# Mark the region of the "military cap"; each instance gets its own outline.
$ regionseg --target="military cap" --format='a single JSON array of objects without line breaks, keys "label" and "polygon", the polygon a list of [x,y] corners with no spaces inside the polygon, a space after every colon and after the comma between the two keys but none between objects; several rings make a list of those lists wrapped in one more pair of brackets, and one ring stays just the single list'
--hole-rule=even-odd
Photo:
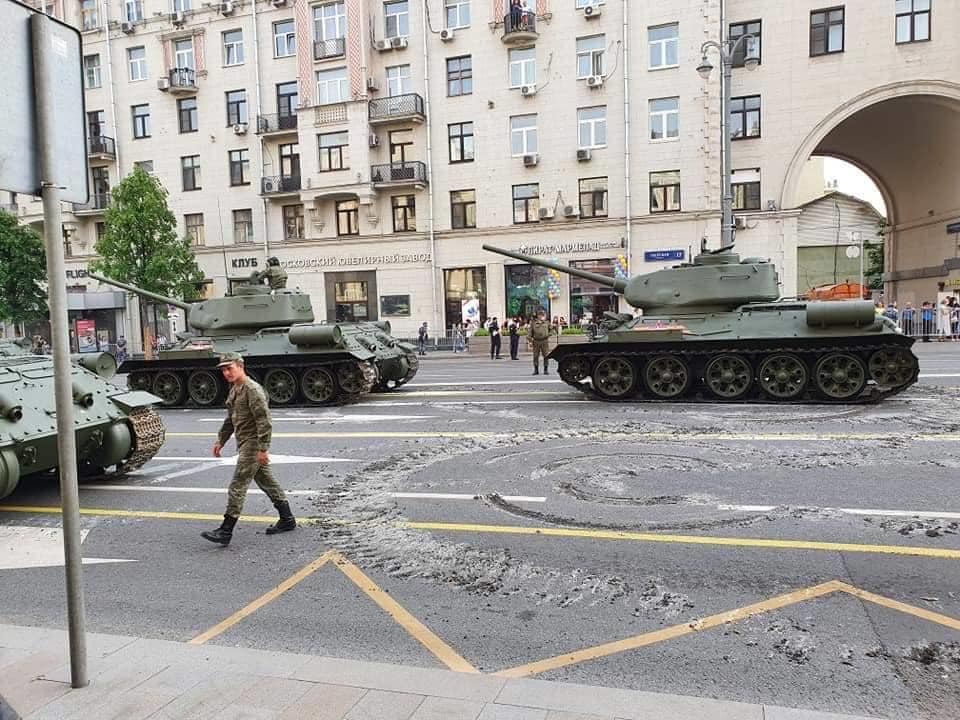
[{"label": "military cap", "polygon": [[221,367],[235,363],[243,364],[244,360],[241,354],[233,352],[229,353],[220,354],[220,359],[217,367]]}]

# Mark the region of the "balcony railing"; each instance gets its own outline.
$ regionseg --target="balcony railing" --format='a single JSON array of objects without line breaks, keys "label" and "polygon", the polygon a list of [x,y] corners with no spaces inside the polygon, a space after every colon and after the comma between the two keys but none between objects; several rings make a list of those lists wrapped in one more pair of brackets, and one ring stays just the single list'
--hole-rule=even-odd
[{"label": "balcony railing", "polygon": [[179,90],[184,91],[192,92],[197,90],[196,77],[196,71],[192,68],[173,68],[169,70],[168,78],[171,91],[175,92]]},{"label": "balcony railing", "polygon": [[301,178],[299,175],[262,177],[261,181],[261,194],[267,195],[271,194],[292,193],[299,191],[301,188]]},{"label": "balcony railing", "polygon": [[258,115],[257,124],[257,134],[266,134],[292,131],[296,131],[298,124],[298,116],[295,111],[291,113]]},{"label": "balcony railing", "polygon": [[91,194],[88,203],[74,203],[74,213],[93,212],[99,212],[103,211],[109,207],[111,200],[111,193],[101,193]]},{"label": "balcony railing", "polygon": [[315,107],[315,125],[322,125],[346,122],[348,118],[348,111],[346,103],[337,103],[333,104],[319,105]]},{"label": "balcony railing", "polygon": [[369,122],[374,123],[380,123],[407,120],[422,121],[425,117],[423,98],[419,94],[412,93],[370,100],[368,106]]},{"label": "balcony railing", "polygon": [[116,154],[115,140],[111,137],[100,135],[88,138],[88,155],[93,156],[107,156],[112,159]]},{"label": "balcony railing", "polygon": [[504,32],[502,37],[502,41],[507,44],[521,44],[531,42],[535,40],[539,37],[536,27],[536,16],[534,12],[528,11],[523,12],[517,12],[509,14],[504,17]]},{"label": "balcony railing", "polygon": [[420,161],[405,161],[405,162],[381,164],[371,166],[371,181],[374,186],[397,185],[426,185],[428,181],[426,164]]},{"label": "balcony railing", "polygon": [[341,57],[345,55],[345,38],[336,38],[328,40],[314,40],[314,60],[322,60],[332,58]]}]

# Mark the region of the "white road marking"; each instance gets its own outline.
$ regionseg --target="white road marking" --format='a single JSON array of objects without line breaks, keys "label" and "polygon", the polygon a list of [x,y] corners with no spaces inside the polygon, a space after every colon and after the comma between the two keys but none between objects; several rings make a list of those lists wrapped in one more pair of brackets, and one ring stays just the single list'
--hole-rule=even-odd
[{"label": "white road marking", "polygon": [[[54,528],[19,526],[0,526],[0,571],[14,569],[42,567],[55,567],[64,566],[63,528]],[[83,564],[99,564],[136,562],[136,560],[95,558],[83,558]],[[80,530],[81,542],[85,541],[90,529]]]},{"label": "white road marking", "polygon": [[[358,462],[352,459],[325,457],[288,455],[270,453],[270,459],[272,464],[323,463]],[[188,461],[224,465],[236,465],[237,455],[219,458],[190,456],[172,456],[154,457],[154,461]]]},{"label": "white road marking", "polygon": [[942,374],[934,373],[921,373],[917,376],[920,378],[953,378],[960,377],[960,373],[946,373]]},{"label": "white road marking", "polygon": [[[227,488],[193,487],[153,486],[128,485],[93,484],[80,484],[80,490],[93,491],[155,492],[206,494],[224,494]],[[401,492],[390,493],[392,498],[403,499],[449,500],[477,500],[482,496],[478,494],[432,493]],[[506,495],[501,497],[505,500],[511,502],[524,502],[541,503],[546,502],[547,497],[527,496],[512,496]],[[293,496],[308,496],[320,494],[320,490],[287,490],[285,494]],[[254,494],[262,494],[261,490],[253,488],[248,491]]]},{"label": "white road marking", "polygon": [[521,405],[566,404],[592,402],[588,399],[564,400],[471,400],[449,401],[391,401],[371,400],[368,404],[387,407],[396,406],[453,406],[476,405]]},{"label": "white road marking", "polygon": [[[436,417],[432,415],[384,415],[367,414],[363,415],[344,415],[294,416],[274,417],[273,422],[300,422],[323,423],[367,423],[393,421],[400,421],[432,419]],[[211,423],[221,423],[223,418],[199,418],[196,422]]]},{"label": "white road marking", "polygon": [[[423,499],[446,500],[476,500],[480,499],[481,495],[446,493],[426,493],[396,492],[391,494],[392,497],[400,499]],[[542,503],[546,502],[547,498],[540,496],[518,496],[500,495],[502,499],[509,502],[519,502]]]},{"label": "white road marking", "polygon": [[480,381],[474,381],[467,379],[461,379],[457,381],[445,382],[418,382],[414,381],[404,386],[412,390],[417,388],[428,387],[473,386],[491,386],[495,385],[499,386],[529,384],[554,384],[563,383],[561,379],[549,378],[541,380],[525,379],[520,380],[514,379],[506,378],[502,380]]},{"label": "white road marking", "polygon": [[[950,520],[960,520],[960,512],[926,511],[906,510],[846,508],[816,507],[816,509],[825,511],[858,516],[918,517],[923,518],[932,518]],[[717,509],[747,512],[769,512],[779,507],[772,505],[748,505],[718,504]]]}]

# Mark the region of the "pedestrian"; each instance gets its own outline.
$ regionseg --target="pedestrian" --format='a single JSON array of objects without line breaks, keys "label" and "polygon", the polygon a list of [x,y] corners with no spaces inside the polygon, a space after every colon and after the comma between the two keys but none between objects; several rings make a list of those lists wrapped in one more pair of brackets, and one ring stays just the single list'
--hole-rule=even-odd
[{"label": "pedestrian", "polygon": [[518,360],[519,346],[520,337],[519,330],[519,322],[517,319],[513,319],[509,324],[510,352],[511,360]]},{"label": "pedestrian", "polygon": [[916,312],[912,305],[912,302],[907,301],[900,315],[900,320],[901,328],[905,334],[911,336],[915,335],[915,318]]},{"label": "pedestrian", "polygon": [[920,311],[922,342],[930,342],[930,336],[934,330],[935,314],[935,310],[932,304],[928,301],[923,301]]},{"label": "pedestrian", "polygon": [[516,31],[521,29],[521,23],[523,15],[523,9],[521,0],[511,0],[510,11],[511,31]]},{"label": "pedestrian", "polygon": [[222,525],[217,529],[200,533],[206,540],[226,546],[230,543],[234,528],[241,513],[249,485],[252,480],[271,500],[279,515],[279,521],[265,529],[268,535],[295,530],[296,522],[284,492],[274,477],[270,465],[269,451],[272,437],[271,415],[263,388],[246,374],[243,357],[237,353],[228,353],[221,356],[218,366],[230,388],[226,401],[227,415],[219,432],[217,441],[213,448],[213,456],[219,459],[223,447],[232,435],[236,437],[238,451],[235,471],[228,490],[228,502]]},{"label": "pedestrian", "polygon": [[938,342],[946,341],[950,333],[950,319],[951,311],[946,297],[943,297],[937,309],[937,326]]},{"label": "pedestrian", "polygon": [[497,318],[492,318],[488,326],[488,330],[490,334],[490,359],[500,359],[501,343],[500,327]]},{"label": "pedestrian", "polygon": [[128,355],[127,342],[124,336],[120,336],[117,341],[116,346],[116,359],[119,365],[128,360]]},{"label": "pedestrian", "polygon": [[424,320],[418,331],[418,354],[421,356],[426,356],[426,351],[427,343],[429,339],[428,334],[428,323]]},{"label": "pedestrian", "polygon": [[898,318],[898,314],[896,306],[894,303],[888,303],[882,315],[897,324]]},{"label": "pedestrian", "polygon": [[954,341],[958,340],[960,337],[960,305],[954,295],[949,298],[950,302],[951,314],[951,334]]},{"label": "pedestrian", "polygon": [[549,339],[551,332],[551,326],[547,319],[544,310],[540,309],[537,314],[537,316],[532,322],[530,328],[530,335],[533,348],[533,375],[540,375],[539,359],[542,354],[543,360],[543,373],[548,375],[548,365]]}]

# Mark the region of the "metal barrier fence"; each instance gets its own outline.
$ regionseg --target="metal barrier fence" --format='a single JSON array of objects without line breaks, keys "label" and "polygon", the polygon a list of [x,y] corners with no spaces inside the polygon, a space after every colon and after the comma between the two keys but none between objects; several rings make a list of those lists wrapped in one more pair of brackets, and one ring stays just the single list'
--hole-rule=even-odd
[{"label": "metal barrier fence", "polygon": [[891,314],[885,316],[894,321],[905,334],[916,338],[932,340],[953,340],[960,339],[960,306],[956,310],[952,309],[950,313],[942,314],[938,308],[931,308],[927,314],[922,308],[916,309],[912,312],[902,310],[895,315]]}]

